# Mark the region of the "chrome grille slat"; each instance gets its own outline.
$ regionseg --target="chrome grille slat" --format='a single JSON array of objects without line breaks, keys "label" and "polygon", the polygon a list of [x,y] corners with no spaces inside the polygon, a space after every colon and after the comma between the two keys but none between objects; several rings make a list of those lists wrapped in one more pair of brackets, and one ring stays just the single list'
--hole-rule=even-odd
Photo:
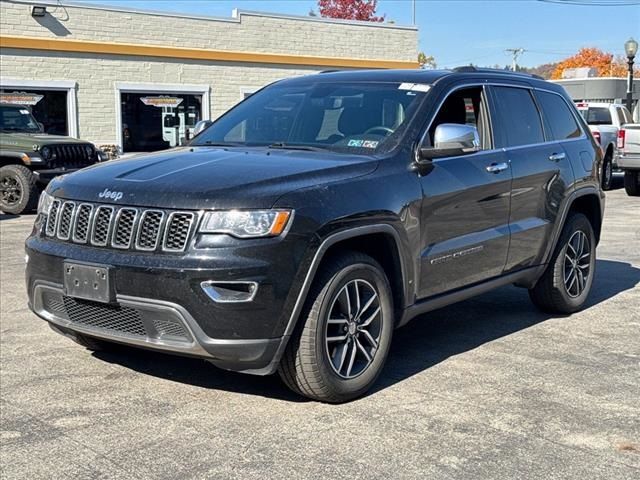
[{"label": "chrome grille slat", "polygon": [[113,233],[111,244],[114,248],[127,249],[131,246],[132,239],[134,238],[136,227],[136,223],[138,215],[138,209],[125,207],[119,210],[115,218]]},{"label": "chrome grille slat", "polygon": [[69,240],[74,219],[75,206],[75,202],[69,201],[65,201],[62,205],[60,212],[58,216],[57,225],[57,237],[62,240]]},{"label": "chrome grille slat", "polygon": [[106,246],[108,242],[111,229],[112,220],[114,215],[113,214],[115,209],[113,206],[101,205],[96,210],[92,228],[91,241],[92,245],[99,246]]},{"label": "chrome grille slat", "polygon": [[193,236],[200,216],[197,212],[181,211],[171,211],[105,204],[81,203],[69,200],[55,199],[52,203],[44,228],[45,235],[79,244],[89,244],[96,247],[101,247],[148,252],[159,250],[169,253],[177,253],[184,252]]},{"label": "chrome grille slat", "polygon": [[156,249],[159,243],[163,220],[165,215],[163,211],[155,210],[147,210],[142,213],[139,224],[138,232],[135,245],[136,249],[146,251],[152,251]]},{"label": "chrome grille slat", "polygon": [[76,213],[72,236],[72,240],[77,243],[86,243],[88,240],[94,206],[90,204],[83,203],[78,206]]},{"label": "chrome grille slat", "polygon": [[191,212],[172,212],[167,220],[163,245],[163,250],[173,252],[181,252],[185,250],[194,223],[195,215]]},{"label": "chrome grille slat", "polygon": [[50,209],[49,212],[45,229],[47,236],[54,236],[56,232],[57,222],[57,218],[59,213],[61,202],[60,200],[54,200]]}]

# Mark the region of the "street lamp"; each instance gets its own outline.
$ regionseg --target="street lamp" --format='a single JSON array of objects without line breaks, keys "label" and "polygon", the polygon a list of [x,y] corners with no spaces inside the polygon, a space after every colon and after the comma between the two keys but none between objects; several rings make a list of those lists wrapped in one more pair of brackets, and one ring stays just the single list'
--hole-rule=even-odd
[{"label": "street lamp", "polygon": [[629,112],[633,112],[633,71],[634,59],[636,55],[638,48],[638,42],[631,38],[624,44],[625,51],[628,61],[628,79],[627,92],[626,105]]}]

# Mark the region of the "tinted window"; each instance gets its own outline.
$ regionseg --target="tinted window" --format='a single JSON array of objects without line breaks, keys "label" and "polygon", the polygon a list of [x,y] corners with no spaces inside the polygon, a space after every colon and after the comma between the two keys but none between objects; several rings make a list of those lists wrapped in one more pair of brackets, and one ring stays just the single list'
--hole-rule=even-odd
[{"label": "tinted window", "polygon": [[494,87],[496,100],[497,116],[499,123],[498,128],[501,130],[502,146],[509,147],[539,143],[544,141],[542,126],[539,114],[535,104],[528,89],[505,87]]},{"label": "tinted window", "polygon": [[255,146],[267,146],[277,144],[289,146],[305,146],[342,152],[366,154],[388,151],[397,145],[412,116],[426,94],[425,88],[413,88],[413,84],[383,83],[329,83],[320,82],[296,85],[275,85],[264,89],[252,95],[225,114],[194,140],[193,145],[219,144]]},{"label": "tinted window", "polygon": [[585,119],[589,125],[608,125],[612,124],[612,119],[609,108],[599,107],[590,107],[586,113]]},{"label": "tinted window", "polygon": [[562,140],[581,136],[581,131],[564,99],[558,95],[545,92],[536,92],[540,105],[543,111],[548,128],[554,140]]},{"label": "tinted window", "polygon": [[26,107],[18,106],[0,106],[0,130],[3,131],[30,132],[35,133],[40,131],[40,128],[35,119]]},{"label": "tinted window", "polygon": [[473,87],[464,89],[456,90],[447,97],[431,125],[429,132],[429,137],[432,143],[434,138],[436,128],[440,125],[448,123],[460,124],[464,124],[476,127],[481,141],[482,150],[491,148],[491,138],[486,110],[486,104],[484,100],[484,92],[482,87]]},{"label": "tinted window", "polygon": [[616,109],[618,117],[619,122],[620,126],[628,123],[633,123],[631,116],[628,110],[624,107],[620,107]]}]

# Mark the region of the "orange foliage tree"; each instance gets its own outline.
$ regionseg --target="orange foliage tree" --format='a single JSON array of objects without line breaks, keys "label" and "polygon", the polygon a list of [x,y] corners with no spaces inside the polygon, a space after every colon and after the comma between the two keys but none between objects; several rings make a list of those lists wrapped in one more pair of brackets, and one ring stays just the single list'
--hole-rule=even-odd
[{"label": "orange foliage tree", "polygon": [[[552,79],[561,79],[564,69],[589,67],[597,69],[597,77],[626,77],[628,68],[626,63],[626,59],[622,57],[615,57],[610,53],[604,52],[596,48],[581,48],[578,53],[558,63],[551,76]],[[638,73],[638,68],[633,70]]]}]

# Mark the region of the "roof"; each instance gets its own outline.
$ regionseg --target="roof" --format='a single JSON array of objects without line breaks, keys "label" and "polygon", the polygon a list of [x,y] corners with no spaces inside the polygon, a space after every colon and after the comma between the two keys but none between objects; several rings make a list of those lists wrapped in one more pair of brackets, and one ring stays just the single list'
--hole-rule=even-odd
[{"label": "roof", "polygon": [[[386,82],[419,83],[431,85],[445,78],[451,79],[482,78],[495,80],[506,79],[518,81],[525,81],[531,84],[539,86],[543,84],[553,90],[561,90],[562,87],[550,83],[540,77],[522,73],[503,70],[468,67],[461,67],[450,70],[436,70],[408,69],[396,70],[392,69],[386,70],[335,70],[322,72],[313,76],[315,81],[335,82],[339,81],[352,82],[369,82],[373,81]],[[282,80],[288,84],[305,83],[309,80],[310,76],[305,76]]]}]

